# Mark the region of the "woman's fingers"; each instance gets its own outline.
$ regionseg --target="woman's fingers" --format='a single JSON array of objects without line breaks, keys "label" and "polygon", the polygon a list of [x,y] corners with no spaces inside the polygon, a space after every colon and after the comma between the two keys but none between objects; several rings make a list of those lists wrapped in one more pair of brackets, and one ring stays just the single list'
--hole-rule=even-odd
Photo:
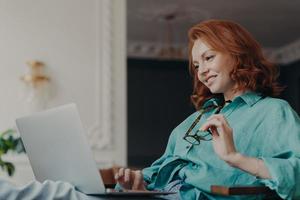
[{"label": "woman's fingers", "polygon": [[212,134],[212,142],[215,153],[222,159],[227,160],[229,155],[236,152],[236,151],[233,138],[233,130],[230,126],[225,117],[221,114],[217,114],[208,118],[206,122],[203,124],[199,130],[203,130],[204,131],[210,129],[210,130]]},{"label": "woman's fingers", "polygon": [[140,170],[135,171],[133,172],[134,176],[134,179],[132,189],[135,190],[141,189],[141,185],[143,182],[143,178],[142,174]]},{"label": "woman's fingers", "polygon": [[208,121],[212,121],[210,120],[217,119],[219,121],[224,124],[228,124],[227,120],[226,119],[223,114],[216,114],[211,116],[206,120]]},{"label": "woman's fingers", "polygon": [[211,119],[205,122],[200,129],[202,131],[207,131],[208,129],[212,129],[214,127],[218,129],[222,127],[223,125],[222,121],[218,120],[220,119],[215,118],[211,118]]},{"label": "woman's fingers", "polygon": [[128,169],[120,168],[118,172],[118,173],[115,174],[115,180],[125,189],[131,189],[130,178],[130,169]]},{"label": "woman's fingers", "polygon": [[142,172],[139,170],[135,171],[128,169],[130,168],[123,169],[125,168],[120,168],[118,172],[118,173],[115,174],[115,179],[124,189],[143,190],[145,189],[143,183],[144,183],[143,178]]},{"label": "woman's fingers", "polygon": [[131,170],[127,168],[126,168],[124,172],[124,182],[129,183],[130,182],[131,174]]},{"label": "woman's fingers", "polygon": [[120,168],[119,171],[115,174],[115,178],[118,182],[121,178],[122,180],[122,178],[124,175],[124,168]]},{"label": "woman's fingers", "polygon": [[215,126],[213,126],[209,128],[213,138],[215,138],[219,136],[217,129]]}]

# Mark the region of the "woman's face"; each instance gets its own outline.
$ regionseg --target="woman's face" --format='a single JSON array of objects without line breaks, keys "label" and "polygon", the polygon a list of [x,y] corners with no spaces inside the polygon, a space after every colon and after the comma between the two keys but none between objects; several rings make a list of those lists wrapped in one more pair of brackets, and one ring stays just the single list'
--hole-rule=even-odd
[{"label": "woman's face", "polygon": [[230,73],[233,68],[233,61],[230,55],[219,52],[214,50],[200,39],[197,39],[194,43],[192,50],[192,54],[193,64],[195,66],[198,78],[212,93],[221,93],[225,94],[231,92],[235,85],[235,83],[230,77]]}]

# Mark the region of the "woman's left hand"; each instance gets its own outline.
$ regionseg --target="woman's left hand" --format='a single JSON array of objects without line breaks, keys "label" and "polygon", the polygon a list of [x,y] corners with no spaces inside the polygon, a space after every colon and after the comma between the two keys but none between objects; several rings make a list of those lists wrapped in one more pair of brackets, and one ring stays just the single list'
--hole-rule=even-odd
[{"label": "woman's left hand", "polygon": [[207,119],[207,120],[202,126],[199,130],[201,131],[205,131],[210,130],[212,134],[212,141],[214,150],[217,155],[223,160],[227,162],[230,162],[233,157],[237,154],[234,143],[233,138],[233,131],[232,129],[225,118],[222,114],[216,114],[211,116]]}]

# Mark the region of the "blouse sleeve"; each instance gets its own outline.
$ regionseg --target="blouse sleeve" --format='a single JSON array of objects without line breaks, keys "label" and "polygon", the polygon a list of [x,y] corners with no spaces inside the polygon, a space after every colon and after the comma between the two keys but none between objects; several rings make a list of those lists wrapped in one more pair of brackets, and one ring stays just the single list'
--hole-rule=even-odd
[{"label": "blouse sleeve", "polygon": [[175,143],[176,140],[174,134],[175,136],[175,129],[171,134],[169,138],[167,146],[165,151],[163,155],[155,161],[154,161],[150,167],[144,168],[142,172],[144,177],[144,179],[147,183],[151,183],[155,178],[158,172],[158,171],[162,164],[167,158],[172,156],[174,151]]},{"label": "blouse sleeve", "polygon": [[[153,162],[151,166],[143,169],[142,172],[144,181],[147,183],[147,189],[150,190],[154,189],[152,186],[154,185],[150,183],[153,183],[162,164],[167,158],[172,156],[174,148],[175,142],[174,136],[175,132],[175,128],[168,139],[168,143],[165,151],[163,155],[155,161]],[[117,190],[123,189],[121,185],[118,182],[115,187],[116,191]]]},{"label": "blouse sleeve", "polygon": [[[160,158],[153,162],[151,166],[143,169],[142,172],[144,180],[147,184],[147,188],[148,190],[152,190],[153,189],[152,186],[154,184],[151,184],[155,179],[159,169],[162,164],[167,158],[172,156],[175,143],[173,140],[174,131],[173,131],[169,138],[168,143],[166,149],[164,153]],[[115,187],[116,190],[124,189],[122,187],[118,182]]]},{"label": "blouse sleeve", "polygon": [[262,158],[270,173],[272,179],[261,179],[260,182],[261,182],[270,188],[276,191],[281,198],[286,199],[300,199],[300,120],[297,114],[290,106],[287,102],[283,101],[279,108],[272,108],[276,110],[270,113],[271,117],[271,121],[267,122],[266,129],[266,134],[264,147],[262,153]]},{"label": "blouse sleeve", "polygon": [[[190,123],[190,121],[194,119],[196,117],[197,113],[198,112],[195,112],[178,125],[172,132],[169,138],[168,143],[166,149],[164,153],[160,158],[153,162],[153,164],[149,167],[143,169],[143,174],[145,182],[150,183],[151,183],[154,181],[160,168],[163,164],[168,158],[172,158],[174,155],[174,151],[176,143],[176,140],[178,136],[178,130],[183,126],[185,126]],[[150,184],[149,188],[147,189],[153,189]]]},{"label": "blouse sleeve", "polygon": [[86,200],[93,200],[100,199],[95,197],[86,195],[75,190],[74,186],[68,183],[59,181],[55,182],[49,180],[42,183],[34,181],[22,187],[17,187],[4,180],[0,180],[0,199],[7,199],[11,200],[24,199],[41,199],[46,200],[59,199],[63,199]]}]

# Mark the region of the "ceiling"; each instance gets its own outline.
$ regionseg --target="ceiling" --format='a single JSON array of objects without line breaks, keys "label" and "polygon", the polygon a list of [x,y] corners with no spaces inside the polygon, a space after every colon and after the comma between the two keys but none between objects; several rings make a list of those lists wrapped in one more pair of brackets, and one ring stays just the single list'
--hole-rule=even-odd
[{"label": "ceiling", "polygon": [[127,31],[128,45],[135,43],[162,43],[166,42],[167,26],[166,20],[164,20],[166,16],[173,17],[171,28],[172,43],[177,44],[186,44],[187,40],[187,30],[194,24],[206,19],[228,19],[239,23],[251,32],[254,36],[262,45],[266,49],[270,49],[279,48],[297,41],[300,37],[300,0],[127,0]]}]

